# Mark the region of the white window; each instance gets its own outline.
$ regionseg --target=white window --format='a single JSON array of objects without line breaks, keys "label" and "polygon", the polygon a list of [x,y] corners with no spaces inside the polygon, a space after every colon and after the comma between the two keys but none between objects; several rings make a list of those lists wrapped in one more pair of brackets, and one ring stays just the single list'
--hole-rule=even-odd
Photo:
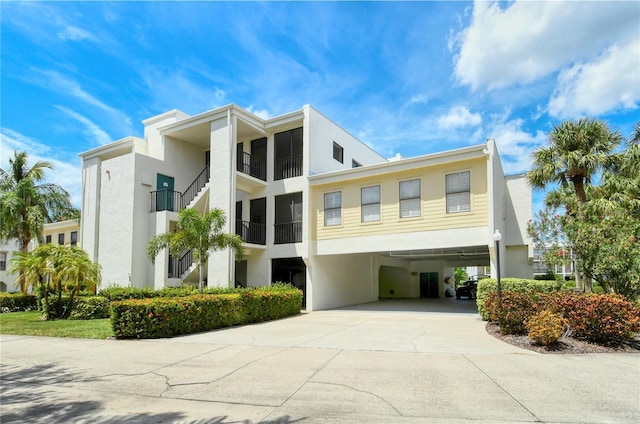
[{"label": "white window", "polygon": [[470,171],[465,171],[446,175],[446,203],[447,213],[467,212],[470,211]]},{"label": "white window", "polygon": [[400,182],[399,188],[400,188],[399,198],[400,204],[400,218],[417,217],[421,216],[420,208],[421,204],[421,183],[419,179],[413,179],[415,180],[404,181]]},{"label": "white window", "polygon": [[341,225],[341,191],[326,193],[324,196],[324,206],[325,226],[330,226]]},{"label": "white window", "polygon": [[380,185],[361,188],[361,222],[373,222],[380,221]]}]

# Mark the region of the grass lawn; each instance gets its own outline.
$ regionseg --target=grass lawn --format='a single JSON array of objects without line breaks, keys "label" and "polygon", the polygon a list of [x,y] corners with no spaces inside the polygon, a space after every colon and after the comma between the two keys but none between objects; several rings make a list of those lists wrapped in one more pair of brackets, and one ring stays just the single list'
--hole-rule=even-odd
[{"label": "grass lawn", "polygon": [[40,312],[36,311],[28,312],[13,312],[0,314],[0,334],[28,335],[58,337],[86,338],[93,339],[104,339],[113,335],[113,333],[109,319],[83,320],[62,320],[46,321],[42,320]]}]

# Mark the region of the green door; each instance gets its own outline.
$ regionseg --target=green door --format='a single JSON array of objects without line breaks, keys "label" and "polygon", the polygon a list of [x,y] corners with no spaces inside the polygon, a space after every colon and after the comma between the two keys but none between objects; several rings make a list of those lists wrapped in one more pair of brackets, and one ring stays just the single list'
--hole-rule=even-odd
[{"label": "green door", "polygon": [[439,293],[438,272],[428,272],[426,273],[420,273],[420,298],[439,298]]},{"label": "green door", "polygon": [[157,174],[157,182],[156,205],[156,210],[159,211],[165,211],[163,210],[174,211],[174,178],[161,174]]}]

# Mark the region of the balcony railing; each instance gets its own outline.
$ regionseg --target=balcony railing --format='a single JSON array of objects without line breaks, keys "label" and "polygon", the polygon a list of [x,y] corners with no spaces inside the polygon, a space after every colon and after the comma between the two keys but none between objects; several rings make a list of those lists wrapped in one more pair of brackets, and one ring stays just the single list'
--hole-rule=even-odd
[{"label": "balcony railing", "polygon": [[302,171],[303,159],[301,155],[299,156],[288,157],[282,158],[276,158],[274,165],[274,180],[278,180],[300,176],[302,175]]},{"label": "balcony railing", "polygon": [[242,152],[242,154],[238,156],[237,161],[237,171],[250,175],[263,181],[266,181],[266,161],[260,158],[253,156],[246,152]]},{"label": "balcony railing", "polygon": [[179,258],[175,258],[170,255],[169,259],[168,278],[180,278],[183,274],[193,263],[193,255],[192,250],[188,250]]},{"label": "balcony railing", "polygon": [[208,164],[200,173],[183,193],[171,190],[160,190],[151,192],[151,205],[150,210],[151,212],[162,211],[179,211],[187,207],[209,180],[210,176],[210,167]]},{"label": "balcony railing", "polygon": [[236,220],[236,234],[240,236],[244,242],[248,243],[264,245],[266,244],[266,226],[263,224],[253,223],[248,221]]},{"label": "balcony railing", "polygon": [[151,191],[151,212],[160,211],[178,211],[182,209],[181,198],[181,193],[176,191],[169,190]]},{"label": "balcony railing", "polygon": [[286,223],[275,224],[274,229],[274,244],[281,244],[302,242],[302,221]]}]

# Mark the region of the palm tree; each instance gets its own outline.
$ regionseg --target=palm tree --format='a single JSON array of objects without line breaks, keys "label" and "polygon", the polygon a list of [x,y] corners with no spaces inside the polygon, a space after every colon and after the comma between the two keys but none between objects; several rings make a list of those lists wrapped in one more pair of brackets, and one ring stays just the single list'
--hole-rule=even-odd
[{"label": "palm tree", "polygon": [[9,159],[10,167],[6,170],[0,168],[0,240],[5,241],[11,238],[19,239],[22,253],[27,253],[31,239],[41,239],[44,223],[79,217],[79,213],[71,204],[69,193],[59,185],[51,183],[41,183],[46,169],[53,169],[51,162],[39,161],[29,168],[26,152],[15,152],[13,158]]},{"label": "palm tree", "polygon": [[199,292],[203,293],[203,268],[208,259],[210,251],[221,250],[227,248],[234,249],[238,257],[242,257],[243,253],[242,240],[238,235],[222,233],[222,229],[226,223],[225,212],[217,208],[206,212],[202,217],[195,209],[184,209],[179,212],[177,224],[175,232],[168,232],[156,236],[147,244],[147,255],[153,263],[161,249],[168,248],[172,255],[180,255],[183,251],[191,249],[194,254],[194,259],[199,260]]},{"label": "palm tree", "polygon": [[612,153],[621,142],[623,137],[617,132],[610,130],[605,122],[589,118],[582,118],[575,121],[566,121],[554,127],[549,136],[549,145],[538,148],[533,154],[534,166],[527,174],[528,181],[534,187],[544,189],[548,184],[557,183],[562,187],[572,183],[579,205],[584,205],[587,201],[585,187],[598,172],[613,165]]},{"label": "palm tree", "polygon": [[[9,271],[13,273],[26,270],[17,276],[16,282],[26,291],[29,286],[33,287],[39,298],[46,319],[67,318],[71,312],[75,295],[85,287],[91,290],[95,288],[99,282],[100,276],[100,268],[98,264],[91,261],[86,252],[77,246],[44,244],[37,247],[32,252],[24,253],[19,253],[12,258]],[[63,294],[69,296],[64,304],[63,299]],[[55,295],[55,300],[50,299],[50,295]]]}]

